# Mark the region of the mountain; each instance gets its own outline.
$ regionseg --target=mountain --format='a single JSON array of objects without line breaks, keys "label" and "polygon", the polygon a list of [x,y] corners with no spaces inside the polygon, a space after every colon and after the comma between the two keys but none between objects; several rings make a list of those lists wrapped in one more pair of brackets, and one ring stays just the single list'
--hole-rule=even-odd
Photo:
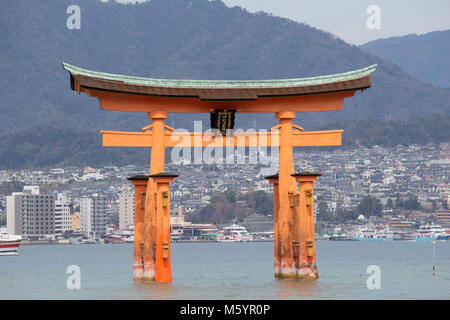
[{"label": "mountain", "polygon": [[43,126],[33,128],[18,132],[6,134],[0,137],[0,169],[7,169],[32,168],[40,168],[58,166],[76,166],[80,167],[88,165],[93,165],[97,167],[104,165],[122,165],[135,164],[140,166],[144,166],[148,165],[150,157],[150,151],[146,148],[103,148],[101,142],[101,133],[84,132],[80,130],[49,126]]},{"label": "mountain", "polygon": [[[84,166],[88,165],[98,167],[105,165],[114,165],[121,166],[132,164],[147,167],[149,163],[150,155],[148,148],[105,148],[101,146],[101,133],[84,132],[80,130],[46,126],[46,127],[31,128],[23,131],[0,136],[0,170],[7,169],[55,167],[63,166]],[[387,147],[392,147],[400,144],[405,145],[450,142],[450,116],[438,115],[429,115],[408,121],[396,120],[383,121],[379,120],[352,120],[341,123],[333,123],[324,128],[343,128],[343,148],[370,147],[377,145]],[[171,149],[167,149],[166,154],[166,163],[170,162]],[[337,147],[322,147],[322,149],[332,149]],[[302,148],[302,150],[314,150],[314,148]]]},{"label": "mountain", "polygon": [[[377,63],[379,68],[372,75],[372,88],[345,101],[343,111],[299,114],[295,122],[308,129],[334,121],[357,119],[409,119],[432,113],[450,114],[450,90],[440,89],[419,80],[392,63],[385,61],[343,41],[328,33],[304,24],[262,13],[250,13],[239,7],[228,7],[220,1],[196,0],[156,0],[134,5],[125,5],[110,1],[106,3],[95,0],[77,0],[81,13],[81,30],[70,30],[66,27],[67,9],[74,2],[70,0],[16,0],[3,2],[0,14],[0,116],[0,134],[19,132],[37,126],[55,126],[87,132],[96,132],[100,129],[119,130],[136,130],[148,124],[149,120],[145,114],[106,111],[100,110],[97,100],[70,91],[68,74],[61,66],[62,61],[84,68],[106,72],[157,78],[226,79],[266,79],[316,76],[349,71]],[[268,128],[278,123],[273,114],[251,115],[237,115],[236,127],[246,128],[253,125],[254,118],[259,128]],[[209,115],[170,115],[168,124],[175,127],[191,129],[193,119],[207,120]]]},{"label": "mountain", "polygon": [[450,115],[445,115],[432,114],[406,121],[400,120],[381,120],[377,119],[361,120],[350,120],[343,123],[332,123],[322,128],[325,129],[330,127],[337,128],[343,128],[344,132],[342,136],[343,144],[343,148],[371,147],[375,145],[386,147],[394,147],[398,145],[404,145],[406,146],[414,144],[423,145],[430,143],[438,144],[444,142],[450,142]]},{"label": "mountain", "polygon": [[433,85],[444,88],[450,88],[450,29],[443,31],[436,31],[421,35],[413,34],[398,37],[394,37],[372,41],[360,46],[361,49],[375,56],[396,64],[416,77]]}]

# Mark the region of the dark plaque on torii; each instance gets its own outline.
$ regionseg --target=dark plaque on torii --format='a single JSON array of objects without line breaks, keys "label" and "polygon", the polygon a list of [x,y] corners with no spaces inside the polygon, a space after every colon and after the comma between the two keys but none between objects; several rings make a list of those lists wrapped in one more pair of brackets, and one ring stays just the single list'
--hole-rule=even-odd
[{"label": "dark plaque on torii", "polygon": [[211,128],[214,129],[218,129],[222,134],[224,137],[227,133],[227,130],[231,130],[234,129],[235,121],[235,114],[236,110],[214,110],[216,109],[212,110],[210,116],[211,124]]}]

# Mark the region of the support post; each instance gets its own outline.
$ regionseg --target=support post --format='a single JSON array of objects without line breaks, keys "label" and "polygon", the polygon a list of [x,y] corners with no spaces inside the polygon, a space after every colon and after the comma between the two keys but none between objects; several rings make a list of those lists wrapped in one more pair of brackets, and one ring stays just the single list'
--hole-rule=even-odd
[{"label": "support post", "polygon": [[[155,199],[154,194],[156,189],[156,185],[151,177],[149,177],[148,180],[146,192],[145,209],[144,220],[144,224],[142,240],[143,244],[143,269],[144,267],[143,276],[139,280],[151,281],[155,281],[155,261],[156,229],[156,220]],[[153,149],[152,152],[153,155]]]},{"label": "support post", "polygon": [[313,181],[314,183],[321,174],[309,172],[301,172],[292,175],[299,184],[299,205],[297,208],[298,212],[299,226],[301,231],[299,235],[299,248],[298,273],[298,278],[303,279],[314,279],[318,278],[318,274],[316,262],[315,245],[314,205]]},{"label": "support post", "polygon": [[268,179],[271,184],[273,184],[273,188],[274,218],[274,274],[276,278],[279,273],[280,275],[280,270],[278,260],[280,256],[280,241],[278,224],[279,222],[279,189],[278,182],[279,176],[278,175],[266,176],[265,179]]},{"label": "support post", "polygon": [[279,254],[275,258],[275,277],[284,278],[297,278],[295,258],[294,260],[294,246],[295,235],[297,231],[294,221],[294,208],[291,204],[291,199],[298,194],[295,178],[291,176],[294,172],[293,155],[293,131],[292,120],[296,117],[295,112],[287,111],[276,113],[276,117],[280,119],[279,160],[279,176],[278,187],[279,199],[278,222],[278,237],[280,244]]},{"label": "support post", "polygon": [[165,121],[168,117],[168,113],[163,111],[156,111],[148,113],[148,117],[152,119],[152,144],[151,155],[150,172],[150,176],[164,171],[165,153]]},{"label": "support post", "polygon": [[[150,281],[155,280],[156,272],[155,268],[156,248],[157,214],[155,206],[155,200],[156,184],[151,176],[136,176],[128,179],[135,185],[135,222],[134,235],[135,239],[134,244],[134,271],[133,280],[145,280]],[[155,111],[148,114],[152,121],[152,135],[150,171],[150,175],[159,173],[164,171],[165,153],[165,120],[168,116],[167,112],[161,111]]]},{"label": "support post", "polygon": [[155,282],[171,282],[172,280],[170,257],[170,192],[169,183],[173,182],[174,178],[179,175],[168,173],[159,173],[151,176],[156,186],[156,244],[155,267]]},{"label": "support post", "polygon": [[128,179],[134,186],[134,200],[135,205],[134,216],[134,238],[133,273],[133,280],[139,280],[143,279],[144,275],[144,238],[143,240],[144,232],[144,221],[147,185],[148,181],[148,176],[141,175],[128,178]]}]

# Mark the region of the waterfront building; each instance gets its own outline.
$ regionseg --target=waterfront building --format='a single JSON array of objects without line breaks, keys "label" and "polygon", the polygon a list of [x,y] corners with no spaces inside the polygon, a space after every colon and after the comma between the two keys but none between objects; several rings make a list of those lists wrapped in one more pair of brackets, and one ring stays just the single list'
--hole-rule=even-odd
[{"label": "waterfront building", "polygon": [[130,191],[124,191],[126,192],[122,192],[119,196],[119,229],[122,230],[128,230],[131,225],[135,226],[134,225],[134,193]]},{"label": "waterfront building", "polygon": [[72,216],[72,231],[75,232],[80,232],[81,230],[80,213],[81,212],[75,212]]},{"label": "waterfront building", "polygon": [[21,235],[25,238],[55,237],[55,202],[56,198],[55,194],[41,194],[38,186],[25,186],[22,192],[13,193],[12,195],[7,197],[7,226],[8,234],[13,235]]},{"label": "waterfront building", "polygon": [[436,212],[436,222],[440,225],[444,227],[450,227],[450,210],[440,210]]},{"label": "waterfront building", "polygon": [[242,225],[251,233],[256,233],[272,231],[274,230],[274,224],[273,217],[271,216],[265,216],[260,214],[254,213],[245,218],[243,221]]},{"label": "waterfront building", "polygon": [[70,199],[64,194],[58,194],[55,203],[55,235],[59,236],[63,235],[67,231],[72,230],[72,218],[71,211],[72,207]]},{"label": "waterfront building", "polygon": [[106,232],[107,202],[107,198],[103,196],[99,196],[98,194],[95,194],[90,197],[86,197],[81,199],[80,204],[80,220],[81,232],[87,236],[93,236],[104,235]]}]

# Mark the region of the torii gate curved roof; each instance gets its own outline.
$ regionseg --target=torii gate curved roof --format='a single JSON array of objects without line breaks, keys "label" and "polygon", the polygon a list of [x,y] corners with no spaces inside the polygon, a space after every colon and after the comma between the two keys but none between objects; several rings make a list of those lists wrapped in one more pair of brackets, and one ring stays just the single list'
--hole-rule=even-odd
[{"label": "torii gate curved roof", "polygon": [[[341,109],[343,99],[353,95],[355,91],[371,87],[370,74],[376,69],[377,65],[372,65],[365,68],[344,73],[314,77],[287,79],[265,80],[179,80],[147,78],[121,75],[99,72],[80,68],[66,63],[62,63],[64,69],[70,73],[71,85],[72,90],[87,92],[91,96],[99,98],[102,108],[112,110],[149,112],[158,109],[157,105],[164,108],[169,112],[208,112],[212,101],[220,102],[226,102],[226,106],[239,108],[241,112],[268,112],[267,107],[259,108],[265,101],[274,106],[274,112],[283,107],[276,107],[280,97],[297,112],[336,110]],[[298,103],[308,101],[317,103],[317,99],[305,99],[305,96],[317,95],[328,96],[327,107],[318,105],[314,107],[299,108]],[[136,95],[135,101],[121,99],[120,94]],[[341,102],[336,105],[330,106],[330,94]],[[184,101],[178,101],[174,104],[173,98],[184,98]],[[113,101],[118,100],[126,105],[120,106]],[[195,99],[195,108],[189,108]],[[181,107],[176,107],[178,103]]]}]

